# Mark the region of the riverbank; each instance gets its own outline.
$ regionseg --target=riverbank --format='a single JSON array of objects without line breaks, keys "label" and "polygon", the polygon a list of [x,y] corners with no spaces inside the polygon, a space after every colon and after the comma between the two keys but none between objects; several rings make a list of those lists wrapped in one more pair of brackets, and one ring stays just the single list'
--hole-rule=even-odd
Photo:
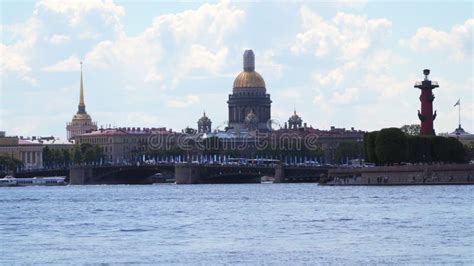
[{"label": "riverbank", "polygon": [[443,164],[438,165],[415,165],[393,166],[386,166],[367,168],[344,168],[330,169],[328,172],[328,177],[320,182],[321,185],[342,186],[352,186],[359,185],[366,186],[373,185],[377,186],[404,185],[467,185],[474,184],[474,165],[470,164]]}]

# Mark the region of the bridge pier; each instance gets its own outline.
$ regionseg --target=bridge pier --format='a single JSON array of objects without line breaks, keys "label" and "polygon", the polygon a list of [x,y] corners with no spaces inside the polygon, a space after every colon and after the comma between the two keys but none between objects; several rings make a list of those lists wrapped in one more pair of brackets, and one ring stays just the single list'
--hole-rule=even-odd
[{"label": "bridge pier", "polygon": [[153,175],[158,172],[162,172],[159,169],[152,167],[124,166],[107,166],[103,167],[97,166],[73,166],[69,172],[69,183],[73,185],[82,185],[105,184],[152,184],[154,181]]},{"label": "bridge pier", "polygon": [[75,166],[70,169],[69,176],[69,183],[73,185],[82,185],[95,183],[93,181],[93,171],[92,167],[88,166]]},{"label": "bridge pier", "polygon": [[187,163],[183,164],[176,164],[175,167],[175,180],[176,184],[196,184],[200,183],[200,174],[199,167],[198,165],[194,165],[190,163]]},{"label": "bridge pier", "polygon": [[284,182],[285,178],[285,170],[283,165],[281,164],[279,164],[275,166],[275,172],[274,179],[274,183],[280,183]]}]

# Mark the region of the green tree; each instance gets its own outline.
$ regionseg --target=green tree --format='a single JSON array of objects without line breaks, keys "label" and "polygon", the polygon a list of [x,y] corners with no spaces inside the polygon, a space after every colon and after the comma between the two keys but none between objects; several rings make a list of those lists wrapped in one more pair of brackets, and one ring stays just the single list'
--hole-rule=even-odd
[{"label": "green tree", "polygon": [[73,150],[73,159],[74,163],[81,163],[82,161],[82,154],[81,147],[78,145],[76,145]]},{"label": "green tree", "polygon": [[69,166],[71,162],[71,155],[69,151],[70,150],[64,149],[62,150],[64,163],[65,166]]},{"label": "green tree", "polygon": [[53,159],[53,155],[51,151],[48,146],[47,146],[43,148],[43,165],[47,168],[52,166]]},{"label": "green tree", "polygon": [[90,148],[88,149],[86,149],[85,153],[83,155],[83,161],[87,163],[91,163],[96,161],[96,154],[94,150],[95,149]]},{"label": "green tree", "polygon": [[377,159],[383,164],[388,164],[399,163],[405,160],[406,152],[406,135],[400,129],[396,128],[387,128],[381,130],[378,134],[376,141],[376,151],[375,149]]},{"label": "green tree", "polygon": [[101,159],[101,157],[102,159],[104,155],[102,151],[102,150],[99,145],[94,145],[93,150],[94,150],[95,158],[95,162],[99,163]]},{"label": "green tree", "polygon": [[363,147],[361,143],[360,142],[352,141],[344,141],[346,142],[341,142],[336,149],[335,154],[335,158],[337,162],[340,162],[346,160],[346,158],[353,159],[357,158],[361,158],[363,154]]},{"label": "green tree", "polygon": [[424,162],[431,159],[431,152],[430,137],[420,136],[412,136],[408,135],[407,138],[406,154],[405,159],[406,157],[406,162],[415,163]]},{"label": "green tree", "polygon": [[21,168],[25,166],[24,165],[23,162],[19,160],[12,157],[0,155],[0,165],[2,169],[2,170],[9,171],[16,171],[17,168]]},{"label": "green tree", "polygon": [[53,152],[53,165],[56,167],[62,166],[64,164],[64,160],[62,151],[58,150],[59,149],[54,149]]},{"label": "green tree", "polygon": [[368,162],[377,163],[378,165],[378,160],[376,152],[376,142],[379,131],[375,131],[366,133],[367,138],[366,136],[364,139],[364,143],[366,151],[366,157]]},{"label": "green tree", "polygon": [[418,136],[420,134],[421,126],[418,124],[414,124],[410,125],[405,125],[400,128],[401,131],[408,135],[413,136]]},{"label": "green tree", "polygon": [[87,150],[92,149],[93,149],[93,145],[88,143],[84,143],[80,144],[80,149],[82,154],[85,154]]},{"label": "green tree", "polygon": [[468,152],[469,160],[474,160],[474,141],[472,141],[467,144]]},{"label": "green tree", "polygon": [[469,149],[468,147],[463,145],[458,139],[451,137],[447,138],[446,139],[446,144],[448,152],[447,157],[451,158],[450,159],[449,162],[460,163],[467,163],[469,160]]},{"label": "green tree", "polygon": [[439,136],[433,136],[428,139],[430,139],[431,157],[431,161],[434,162],[441,162],[445,161],[445,162],[450,160],[450,158],[448,158],[449,153],[448,140],[447,138]]}]

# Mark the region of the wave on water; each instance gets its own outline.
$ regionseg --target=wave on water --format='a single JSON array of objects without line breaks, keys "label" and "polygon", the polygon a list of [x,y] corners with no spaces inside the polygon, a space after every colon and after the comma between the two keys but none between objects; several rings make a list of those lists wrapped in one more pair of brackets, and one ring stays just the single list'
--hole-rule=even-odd
[{"label": "wave on water", "polygon": [[41,199],[37,198],[21,198],[19,199],[0,199],[0,203],[11,203],[28,202],[34,202],[41,201]]},{"label": "wave on water", "polygon": [[149,229],[136,228],[134,229],[121,229],[118,231],[123,232],[143,232],[152,231]]}]

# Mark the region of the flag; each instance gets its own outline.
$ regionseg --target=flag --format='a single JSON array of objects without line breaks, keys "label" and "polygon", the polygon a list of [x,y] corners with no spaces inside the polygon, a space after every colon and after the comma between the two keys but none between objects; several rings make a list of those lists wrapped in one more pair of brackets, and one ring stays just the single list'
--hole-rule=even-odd
[{"label": "flag", "polygon": [[458,100],[453,107],[455,107],[459,105],[460,105],[460,99],[458,99]]}]

